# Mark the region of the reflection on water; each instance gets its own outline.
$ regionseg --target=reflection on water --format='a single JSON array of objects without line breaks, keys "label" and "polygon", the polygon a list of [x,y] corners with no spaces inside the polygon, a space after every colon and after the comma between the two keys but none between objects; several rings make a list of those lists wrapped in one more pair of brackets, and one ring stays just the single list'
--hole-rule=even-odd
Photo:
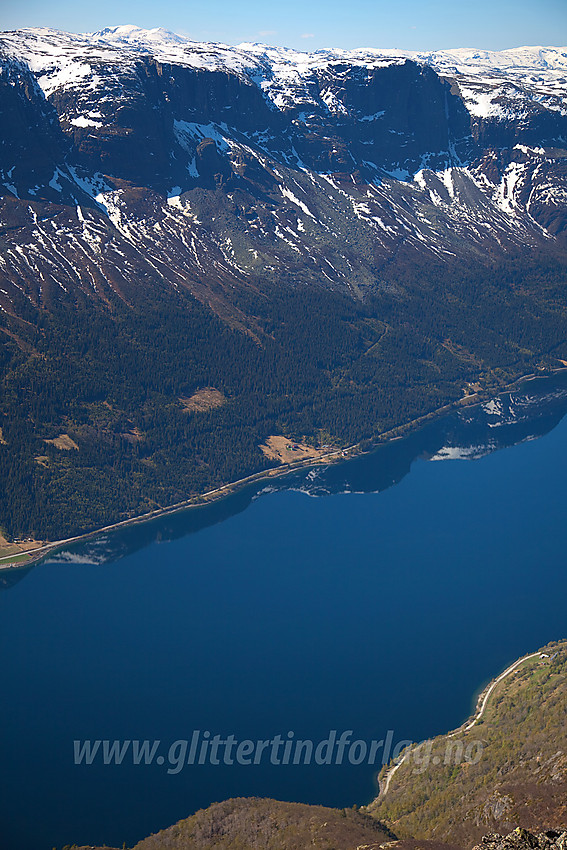
[{"label": "reflection on water", "polygon": [[[0,796],[2,846],[23,850],[67,844],[127,846],[216,800],[239,796],[263,796],[343,807],[370,801],[375,770],[368,765],[188,765],[175,776],[156,764],[73,764],[74,740],[159,740],[166,749],[175,741],[191,739],[194,729],[244,740],[264,740],[279,735],[322,741],[333,731],[353,730],[353,739],[380,740],[392,729],[396,740],[420,740],[458,726],[469,713],[473,691],[521,655],[566,634],[567,616],[559,602],[567,593],[565,505],[567,473],[567,418],[546,438],[527,443],[553,429],[567,412],[567,377],[529,383],[521,391],[457,413],[353,461],[309,469],[253,486],[219,503],[128,528],[69,548],[0,597],[0,644],[4,647],[0,696],[0,749],[6,782]],[[427,463],[422,461],[487,456],[477,463]],[[521,443],[505,453],[494,450]]]},{"label": "reflection on water", "polygon": [[16,584],[28,574],[33,567],[26,567],[28,568],[7,569],[0,571],[0,590],[9,588]]},{"label": "reflection on water", "polygon": [[[500,449],[540,437],[551,431],[561,420],[567,411],[567,373],[560,373],[554,377],[531,380],[518,391],[501,396],[475,407],[465,408],[434,422],[405,438],[395,440],[355,459],[336,464],[297,471],[269,483],[259,482],[211,505],[189,509],[145,523],[141,523],[76,544],[50,557],[49,562],[70,562],[90,564],[110,563],[135,552],[155,542],[175,540],[221,522],[245,510],[253,500],[265,494],[281,490],[297,490],[315,497],[340,493],[363,493],[380,492],[400,482],[409,472],[414,461],[419,458],[430,460],[477,459]],[[0,589],[10,587],[29,572],[29,568],[0,576]]]},{"label": "reflection on water", "polygon": [[253,499],[276,490],[300,490],[313,496],[352,492],[360,493],[379,492],[401,481],[409,472],[413,462],[420,457],[432,460],[457,459],[475,459],[500,449],[542,436],[552,430],[561,420],[567,411],[567,372],[556,377],[531,381],[520,391],[502,396],[478,406],[462,410],[429,425],[403,439],[396,440],[378,448],[373,452],[342,463],[294,472],[267,485],[258,483],[212,505],[191,509],[150,522],[134,526],[75,546],[59,554],[56,559],[93,563],[110,562],[130,554],[156,541],[176,539],[218,523],[245,510]]}]

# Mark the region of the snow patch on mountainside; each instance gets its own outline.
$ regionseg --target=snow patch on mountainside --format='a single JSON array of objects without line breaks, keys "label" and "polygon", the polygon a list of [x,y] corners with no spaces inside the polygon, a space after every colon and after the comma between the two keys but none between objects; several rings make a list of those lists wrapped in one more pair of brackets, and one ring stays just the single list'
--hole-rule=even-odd
[{"label": "snow patch on mountainside", "polygon": [[[25,59],[48,97],[60,88],[88,83],[93,90],[102,82],[92,65],[117,63],[130,66],[141,56],[152,56],[158,61],[197,69],[224,70],[236,73],[261,89],[277,109],[284,109],[292,103],[313,103],[310,87],[317,73],[333,69],[340,63],[371,69],[412,61],[430,66],[440,74],[455,81],[471,114],[480,118],[503,118],[536,102],[567,115],[565,96],[567,89],[567,48],[541,47],[524,47],[501,51],[490,51],[465,48],[430,52],[370,48],[353,50],[327,49],[311,53],[253,43],[244,43],[234,47],[222,44],[196,42],[161,28],[145,29],[130,25],[103,28],[91,34],[71,34],[45,28],[32,28],[0,34],[0,46],[8,53]],[[331,113],[342,113],[346,110],[335,92],[327,89],[320,94]],[[380,117],[380,113],[361,119],[369,121]]]},{"label": "snow patch on mountainside", "polygon": [[[136,280],[140,267],[177,285],[200,287],[212,276],[232,288],[255,273],[277,280],[284,275],[359,294],[378,280],[377,270],[394,258],[408,265],[414,257],[498,256],[510,249],[524,251],[564,236],[567,181],[563,151],[566,59],[559,49],[525,48],[500,54],[465,50],[425,54],[375,50],[303,52],[249,43],[238,47],[197,43],[168,32],[123,25],[83,36],[38,29],[0,35],[0,71],[27,95],[32,86],[38,125],[57,151],[43,163],[43,136],[33,152],[40,165],[26,171],[7,148],[0,175],[11,212],[15,199],[56,205],[58,210],[28,242],[18,229],[5,231],[18,247],[6,253],[15,281],[26,278],[32,291],[42,277],[32,264],[40,262],[67,285],[77,285],[66,264],[89,269],[80,285],[98,289],[121,277]],[[375,93],[364,70],[403,65],[409,59],[432,67],[459,89],[473,121],[433,73],[410,67],[378,75]],[[409,85],[420,76],[419,117],[391,97],[390,75]],[[184,98],[185,72],[151,66],[150,57],[164,64],[230,72],[231,79],[193,74]],[[541,114],[552,128],[544,140],[539,131]],[[213,181],[217,193],[212,204],[206,196]]]}]

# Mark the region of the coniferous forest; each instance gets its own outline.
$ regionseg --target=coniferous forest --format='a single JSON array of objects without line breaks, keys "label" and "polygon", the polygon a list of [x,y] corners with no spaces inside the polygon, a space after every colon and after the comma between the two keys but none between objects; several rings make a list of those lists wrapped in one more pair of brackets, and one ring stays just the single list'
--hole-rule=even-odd
[{"label": "coniferous forest", "polygon": [[[13,538],[60,539],[163,506],[277,464],[264,456],[258,446],[271,434],[342,446],[365,440],[462,397],[467,385],[478,382],[484,391],[493,392],[523,374],[559,366],[559,358],[567,358],[565,323],[567,268],[558,260],[537,258],[480,268],[444,265],[395,271],[362,300],[287,280],[279,286],[235,293],[237,307],[249,320],[248,327],[231,325],[189,294],[182,296],[158,285],[141,289],[134,305],[116,297],[105,304],[77,293],[42,311],[22,299],[18,319],[1,313],[1,367],[0,520],[5,534]],[[187,410],[182,400],[209,386],[221,392],[225,403],[207,410]],[[66,448],[51,442],[63,433],[73,441]]]}]

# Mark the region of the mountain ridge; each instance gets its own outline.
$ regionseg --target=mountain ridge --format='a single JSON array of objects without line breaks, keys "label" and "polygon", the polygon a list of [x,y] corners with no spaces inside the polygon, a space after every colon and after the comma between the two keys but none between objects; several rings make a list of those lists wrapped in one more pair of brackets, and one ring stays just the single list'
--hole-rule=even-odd
[{"label": "mountain ridge", "polygon": [[[149,48],[130,46],[141,34],[128,28],[126,44],[40,29],[0,34],[0,106],[5,117],[0,145],[0,321],[2,378],[0,472],[6,483],[0,517],[8,535],[33,532],[37,539],[59,539],[169,505],[267,467],[259,446],[274,433],[319,444],[352,445],[459,399],[476,381],[489,391],[567,359],[563,284],[567,259],[567,115],[558,92],[565,91],[562,51],[552,53],[558,66],[513,76],[511,71],[444,75],[404,56],[322,53],[187,45],[162,34],[144,36]],[[228,401],[216,410],[188,416],[180,401],[205,387],[215,387]],[[52,443],[63,433],[79,448],[69,452]],[[551,64],[551,53],[535,50],[530,61]],[[68,489],[84,494],[78,503],[64,496]],[[50,504],[67,518],[56,524]],[[478,50],[468,64],[488,61]],[[473,114],[480,102],[486,115]]]}]

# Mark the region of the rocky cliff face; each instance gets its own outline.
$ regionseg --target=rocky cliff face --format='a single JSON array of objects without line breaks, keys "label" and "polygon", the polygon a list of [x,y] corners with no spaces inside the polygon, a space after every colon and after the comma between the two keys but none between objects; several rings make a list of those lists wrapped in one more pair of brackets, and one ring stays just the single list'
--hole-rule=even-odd
[{"label": "rocky cliff face", "polygon": [[196,44],[169,33],[118,26],[87,37],[37,29],[3,34],[0,40],[0,107],[6,117],[0,149],[0,220],[2,228],[2,306],[12,312],[21,296],[36,305],[77,287],[103,299],[106,286],[118,292],[158,273],[172,289],[181,285],[237,321],[231,290],[262,282],[304,282],[344,291],[356,297],[380,287],[383,269],[411,265],[417,258],[439,262],[496,260],[505,252],[564,251],[567,225],[567,114],[563,106],[567,61],[561,51],[535,48],[519,53],[406,55],[389,51],[325,51],[310,55],[253,45],[238,48]]},{"label": "rocky cliff face", "polygon": [[[0,518],[10,534],[62,537],[176,501],[266,467],[260,444],[276,433],[351,446],[458,399],[479,382],[489,392],[530,371],[556,367],[566,356],[564,271],[567,249],[566,57],[559,49],[528,48],[495,54],[466,51],[421,55],[376,50],[301,52],[255,45],[198,44],[166,32],[117,27],[85,36],[38,29],[0,34],[0,107],[3,115],[0,166],[0,413],[6,445],[0,446]],[[179,400],[206,386],[220,388],[229,402],[208,418],[185,417]],[[81,450],[46,457],[45,441],[67,433]]]},{"label": "rocky cliff face", "polygon": [[522,828],[518,828],[505,836],[497,834],[489,834],[483,837],[482,842],[473,849],[475,850],[563,850],[567,845],[567,832],[563,831],[550,830],[536,834]]}]

